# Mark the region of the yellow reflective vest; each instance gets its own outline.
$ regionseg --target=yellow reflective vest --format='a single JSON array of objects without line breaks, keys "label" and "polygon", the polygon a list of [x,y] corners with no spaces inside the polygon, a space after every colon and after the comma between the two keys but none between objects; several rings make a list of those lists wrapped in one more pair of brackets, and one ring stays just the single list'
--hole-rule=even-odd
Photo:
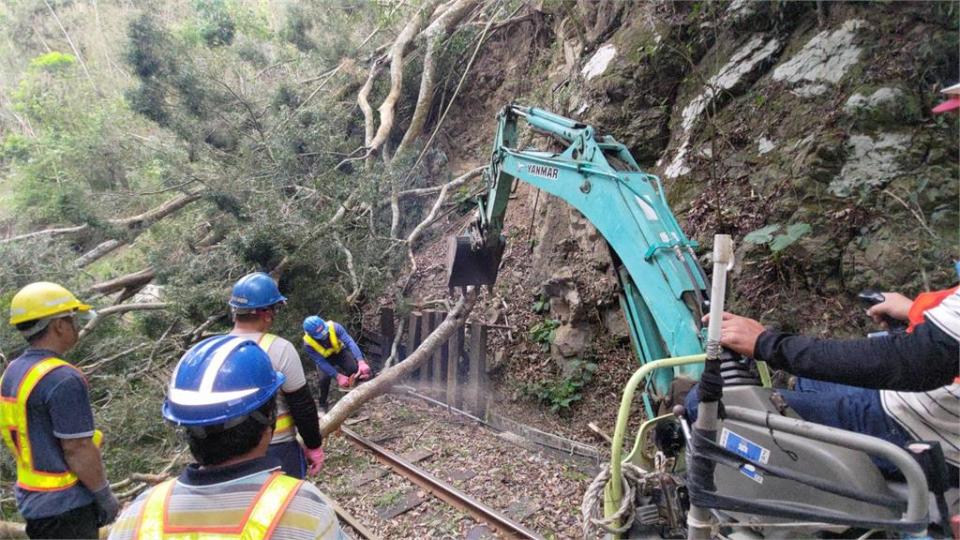
[{"label": "yellow reflective vest", "polygon": [[[278,416],[274,429],[274,436],[280,435],[294,428],[294,421],[290,413],[286,413]],[[276,339],[276,335],[269,333],[263,333],[258,341],[258,344],[263,351],[269,353],[270,347]]]},{"label": "yellow reflective vest", "polygon": [[241,522],[234,526],[226,527],[182,526],[174,526],[169,523],[167,511],[168,504],[176,479],[172,479],[159,484],[148,496],[138,521],[135,536],[139,540],[232,540],[236,539],[249,540],[263,540],[269,538],[281,520],[285,509],[293,499],[303,481],[274,472],[269,478],[246,511]]},{"label": "yellow reflective vest", "polygon": [[332,321],[327,321],[326,324],[331,345],[329,348],[323,346],[307,333],[304,333],[303,340],[313,349],[325,358],[328,358],[333,355],[340,353],[343,346],[337,337],[334,324]]},{"label": "yellow reflective vest", "polygon": [[[79,479],[71,471],[57,472],[39,471],[33,466],[33,455],[28,433],[27,403],[31,394],[43,377],[55,369],[64,366],[76,370],[74,366],[61,359],[51,357],[36,363],[26,372],[20,382],[15,396],[11,397],[0,396],[0,433],[5,444],[14,456],[17,467],[17,484],[20,488],[31,491],[57,491],[69,488],[76,484]],[[93,439],[98,448],[102,439],[102,433],[96,429]]]}]

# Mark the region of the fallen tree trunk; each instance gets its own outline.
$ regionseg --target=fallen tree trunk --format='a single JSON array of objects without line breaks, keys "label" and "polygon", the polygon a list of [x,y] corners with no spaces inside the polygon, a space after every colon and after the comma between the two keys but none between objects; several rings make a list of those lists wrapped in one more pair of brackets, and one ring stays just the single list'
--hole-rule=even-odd
[{"label": "fallen tree trunk", "polygon": [[118,248],[123,244],[121,241],[114,239],[103,242],[77,259],[73,264],[78,268],[84,268],[116,250]]},{"label": "fallen tree trunk", "polygon": [[148,283],[153,280],[156,274],[153,268],[146,268],[146,269],[92,285],[88,291],[104,295],[108,295],[122,290],[128,288],[141,288]]},{"label": "fallen tree trunk", "polygon": [[476,291],[472,287],[460,299],[444,320],[420,345],[415,351],[402,361],[382,371],[376,378],[352,390],[327,413],[320,418],[320,428],[323,436],[333,432],[348,418],[365,403],[378,396],[388,392],[390,388],[399,383],[432,356],[434,352],[453,334],[456,329],[464,324],[476,301]]},{"label": "fallen tree trunk", "polygon": [[114,225],[124,226],[130,229],[144,228],[198,200],[205,194],[203,190],[185,194],[168,201],[155,208],[134,216],[129,217],[109,220],[108,222]]}]

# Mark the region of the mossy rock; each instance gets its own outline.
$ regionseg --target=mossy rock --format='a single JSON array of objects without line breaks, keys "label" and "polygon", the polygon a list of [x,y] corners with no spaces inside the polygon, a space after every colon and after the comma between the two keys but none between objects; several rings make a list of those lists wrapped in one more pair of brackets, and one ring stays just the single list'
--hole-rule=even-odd
[{"label": "mossy rock", "polygon": [[844,105],[843,110],[854,122],[854,126],[860,130],[877,130],[887,128],[897,128],[907,125],[916,125],[922,118],[919,97],[907,89],[904,85],[892,84],[879,86],[862,86],[857,88]]}]

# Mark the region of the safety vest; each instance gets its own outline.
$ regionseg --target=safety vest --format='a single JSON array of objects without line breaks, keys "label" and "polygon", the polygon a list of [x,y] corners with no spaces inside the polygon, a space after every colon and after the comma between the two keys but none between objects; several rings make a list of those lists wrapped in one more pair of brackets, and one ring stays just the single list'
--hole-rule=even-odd
[{"label": "safety vest", "polygon": [[268,479],[247,509],[241,522],[234,526],[213,527],[207,526],[172,526],[168,520],[168,503],[176,480],[172,479],[159,484],[147,498],[136,526],[135,538],[139,540],[196,540],[201,538],[205,540],[262,540],[270,538],[283,516],[284,511],[293,499],[303,481],[274,472]]},{"label": "safety vest", "polygon": [[[15,396],[9,397],[0,396],[0,433],[6,445],[14,456],[17,467],[17,484],[20,488],[31,491],[57,491],[69,488],[76,484],[79,479],[71,471],[57,472],[38,471],[33,464],[32,450],[28,434],[28,420],[27,405],[29,397],[43,377],[58,367],[65,366],[80,372],[72,365],[58,358],[50,357],[34,364],[24,375],[19,384]],[[102,440],[102,433],[96,429],[93,439],[98,448]]]},{"label": "safety vest", "polygon": [[956,291],[959,287],[955,287],[948,289],[921,293],[917,295],[910,308],[908,313],[909,325],[906,331],[911,334],[915,327],[924,322],[924,313],[928,310],[940,305],[945,299]]},{"label": "safety vest", "polygon": [[331,345],[329,348],[324,347],[311,336],[307,333],[305,333],[303,339],[308,345],[325,358],[340,353],[342,349],[342,344],[338,339],[335,330],[334,323],[331,321],[327,321],[326,324]]},{"label": "safety vest", "polygon": [[[289,412],[281,415],[277,418],[274,430],[274,436],[281,435],[294,428],[294,421]],[[258,340],[258,344],[264,352],[268,352],[270,347],[277,337],[276,335],[264,332]]]}]

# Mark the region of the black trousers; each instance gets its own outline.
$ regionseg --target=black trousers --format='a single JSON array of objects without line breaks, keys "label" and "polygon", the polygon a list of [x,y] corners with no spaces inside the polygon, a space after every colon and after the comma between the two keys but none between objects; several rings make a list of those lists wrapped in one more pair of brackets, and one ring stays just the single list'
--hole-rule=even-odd
[{"label": "black trousers", "polygon": [[[348,377],[358,372],[358,363],[355,357],[346,348],[339,353],[325,359],[340,372]],[[328,406],[328,398],[331,382],[333,378],[318,368],[319,376],[319,406],[325,408]]]},{"label": "black trousers", "polygon": [[58,515],[45,518],[33,519],[26,519],[26,534],[33,539],[97,539],[99,531],[97,524],[98,520],[98,509],[95,502],[85,506],[73,509]]}]

